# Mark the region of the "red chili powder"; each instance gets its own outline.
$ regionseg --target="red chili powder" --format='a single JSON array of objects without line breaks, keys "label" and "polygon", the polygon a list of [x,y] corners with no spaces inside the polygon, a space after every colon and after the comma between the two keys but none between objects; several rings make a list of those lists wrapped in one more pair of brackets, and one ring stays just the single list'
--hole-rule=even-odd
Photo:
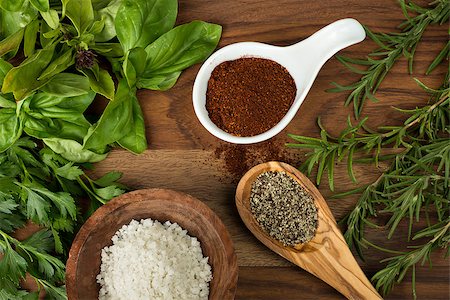
[{"label": "red chili powder", "polygon": [[213,123],[226,132],[238,136],[252,136],[260,134],[275,126],[285,115],[295,100],[297,89],[293,78],[283,66],[271,60],[259,58],[241,58],[236,60],[223,62],[214,69],[208,82],[208,87],[206,97],[206,108]]},{"label": "red chili powder", "polygon": [[271,140],[256,144],[248,145],[238,145],[226,143],[222,143],[216,147],[214,153],[216,159],[222,159],[224,163],[224,170],[226,174],[222,180],[230,180],[234,183],[237,183],[244,174],[250,169],[256,165],[270,161],[281,161],[296,166],[300,159],[300,158],[296,152],[292,152],[284,146],[284,141],[279,139]]}]

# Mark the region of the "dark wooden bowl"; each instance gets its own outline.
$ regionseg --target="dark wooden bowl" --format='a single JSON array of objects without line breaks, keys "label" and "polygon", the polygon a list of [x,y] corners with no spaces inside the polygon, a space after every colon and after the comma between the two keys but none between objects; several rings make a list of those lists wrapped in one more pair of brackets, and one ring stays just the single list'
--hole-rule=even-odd
[{"label": "dark wooden bowl", "polygon": [[115,232],[133,219],[137,220],[149,218],[162,222],[169,221],[178,223],[181,227],[187,230],[190,235],[198,238],[204,255],[209,257],[209,263],[212,268],[213,278],[210,284],[210,292],[209,299],[234,299],[237,284],[238,272],[237,261],[231,238],[224,225],[216,214],[204,203],[188,195],[170,190],[158,189],[147,189],[132,192],[119,196],[97,210],[80,229],[71,247],[66,267],[66,284],[68,299],[73,300],[81,300],[98,299],[99,286],[96,282],[96,277],[100,271],[101,257],[101,250],[106,246],[112,245],[111,239]]}]

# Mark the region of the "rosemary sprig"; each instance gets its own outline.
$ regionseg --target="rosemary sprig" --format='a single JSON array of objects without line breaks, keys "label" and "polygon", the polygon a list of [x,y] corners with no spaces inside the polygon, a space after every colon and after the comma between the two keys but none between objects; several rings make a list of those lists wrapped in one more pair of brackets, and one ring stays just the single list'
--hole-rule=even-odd
[{"label": "rosemary sprig", "polygon": [[[329,134],[318,118],[318,124],[321,130],[321,139],[290,134],[288,136],[297,143],[287,143],[286,146],[292,148],[304,148],[312,150],[306,154],[307,158],[300,169],[310,175],[315,165],[319,165],[315,183],[320,184],[323,174],[328,171],[330,189],[334,191],[334,163],[342,161],[346,156],[348,173],[352,181],[357,182],[353,170],[354,154],[363,152],[367,157],[364,161],[374,161],[378,167],[379,160],[392,159],[392,155],[381,155],[382,149],[386,147],[399,148],[402,152],[409,151],[414,147],[414,151],[421,151],[420,142],[427,140],[434,140],[437,144],[439,135],[450,133],[449,117],[448,108],[450,104],[450,90],[447,75],[443,86],[437,90],[430,89],[417,80],[418,84],[431,93],[430,101],[435,103],[411,110],[396,109],[411,116],[400,126],[383,126],[377,131],[372,130],[365,125],[368,118],[364,118],[355,125],[351,123],[350,116],[347,120],[348,126],[337,138]],[[440,142],[445,143],[445,139]]]},{"label": "rosemary sprig", "polygon": [[[341,56],[335,56],[339,61],[352,71],[363,76],[360,80],[347,86],[343,86],[335,82],[331,83],[336,87],[328,90],[330,92],[346,92],[351,91],[345,102],[346,106],[353,103],[355,117],[359,118],[365,103],[367,99],[377,101],[374,95],[385,77],[398,59],[403,56],[408,59],[409,72],[412,73],[414,56],[418,44],[426,28],[431,24],[442,24],[448,20],[450,12],[450,7],[447,0],[440,0],[430,3],[430,8],[423,8],[411,2],[407,4],[404,0],[400,0],[400,4],[406,20],[398,26],[402,32],[396,33],[374,33],[365,26],[366,34],[380,47],[364,59],[357,59]],[[427,74],[431,72],[438,64],[448,57],[449,49],[448,42],[441,52],[431,64],[427,70]],[[412,18],[410,12],[415,15]]]},{"label": "rosemary sprig", "polygon": [[436,224],[416,234],[415,239],[422,237],[432,237],[427,243],[420,246],[415,246],[411,251],[384,260],[381,262],[388,262],[387,266],[383,269],[377,272],[372,278],[375,283],[375,287],[380,290],[385,294],[389,293],[395,284],[401,282],[409,269],[412,268],[412,276],[413,298],[417,297],[416,292],[415,267],[420,262],[422,266],[426,261],[431,265],[431,259],[430,257],[433,250],[437,248],[448,248],[448,244],[450,241],[450,217],[446,220]]},{"label": "rosemary sprig", "polygon": [[[378,166],[379,161],[388,161],[391,165],[372,183],[334,196],[343,197],[355,194],[360,195],[355,207],[341,222],[347,226],[344,236],[348,244],[363,258],[363,248],[372,247],[395,256],[382,261],[388,262],[384,269],[377,272],[372,279],[378,290],[385,294],[389,292],[395,284],[402,281],[408,270],[412,269],[413,298],[416,298],[415,283],[416,263],[431,262],[431,253],[438,248],[446,248],[448,253],[450,217],[450,148],[449,136],[450,132],[450,99],[449,74],[446,74],[443,85],[437,90],[429,88],[416,79],[416,83],[431,95],[427,105],[410,110],[393,108],[409,116],[401,126],[384,126],[374,130],[366,126],[367,118],[363,118],[354,125],[348,117],[347,128],[336,137],[329,134],[318,119],[320,130],[320,138],[289,135],[294,141],[287,147],[307,149],[306,160],[301,167],[309,176],[313,169],[317,167],[316,183],[320,184],[322,176],[327,173],[330,189],[334,191],[334,166],[336,162],[346,160],[349,177],[356,183],[353,167],[354,163],[373,163]],[[362,75],[360,80],[348,86],[342,86],[336,83],[332,92],[352,91],[345,102],[346,106],[353,102],[355,116],[359,118],[366,99],[376,100],[374,95],[383,80],[396,61],[404,55],[408,60],[410,73],[412,72],[413,60],[416,47],[428,25],[446,22],[450,15],[450,7],[447,0],[441,0],[430,3],[431,8],[424,8],[401,0],[400,4],[406,18],[405,22],[400,25],[401,32],[387,34],[381,33],[375,34],[366,28],[368,35],[381,47],[364,59],[355,59],[344,57],[337,58],[352,71]],[[384,227],[388,230],[387,239],[391,238],[402,220],[409,220],[407,241],[423,238],[429,238],[428,242],[419,246],[410,247],[407,252],[388,249],[373,243],[365,237],[366,226],[378,227],[371,219],[387,213],[390,217]],[[447,43],[429,66],[427,74],[449,57],[450,43]],[[414,234],[413,224],[419,221],[424,216],[428,227]],[[364,71],[358,66],[365,67]]]},{"label": "rosemary sprig", "polygon": [[[402,126],[384,126],[375,131],[365,125],[367,118],[362,119],[358,124],[353,125],[348,117],[348,127],[337,137],[332,137],[318,120],[321,131],[321,137],[317,138],[289,135],[297,142],[287,144],[288,147],[309,149],[306,160],[301,167],[310,175],[316,165],[318,170],[316,180],[319,184],[324,173],[328,173],[330,189],[334,189],[333,176],[333,167],[337,161],[347,160],[347,167],[350,178],[356,182],[352,164],[361,162],[378,164],[380,160],[391,161],[390,166],[373,183],[334,196],[343,197],[354,194],[361,194],[355,207],[342,222],[346,225],[345,239],[350,246],[355,248],[358,254],[363,258],[363,248],[370,246],[395,255],[389,262],[385,269],[380,270],[373,279],[378,289],[385,293],[389,292],[394,284],[401,281],[409,269],[413,269],[413,286],[415,286],[415,265],[424,257],[428,260],[431,252],[438,247],[448,247],[448,233],[444,233],[437,238],[432,238],[430,242],[405,253],[384,248],[374,244],[364,236],[366,226],[376,226],[370,219],[380,214],[389,214],[390,218],[384,227],[389,231],[387,238],[391,238],[402,220],[407,219],[409,223],[407,242],[418,238],[438,236],[436,227],[448,228],[450,205],[450,145],[448,136],[450,132],[449,98],[450,92],[448,73],[443,84],[438,90],[428,88],[417,80],[418,84],[431,94],[429,104],[412,110],[395,109],[409,115]],[[428,227],[413,235],[413,224],[418,221],[423,214],[426,218]],[[395,154],[384,155],[382,150],[397,148]],[[431,212],[437,216],[438,223],[433,225],[430,220]],[[354,159],[355,155],[362,155],[362,158]]]}]

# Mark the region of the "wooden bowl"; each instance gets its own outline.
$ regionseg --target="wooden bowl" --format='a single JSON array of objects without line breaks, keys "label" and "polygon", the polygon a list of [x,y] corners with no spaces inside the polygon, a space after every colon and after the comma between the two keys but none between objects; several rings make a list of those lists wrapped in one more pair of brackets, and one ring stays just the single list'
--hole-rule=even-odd
[{"label": "wooden bowl", "polygon": [[101,251],[104,247],[112,245],[111,237],[125,224],[127,224],[133,219],[137,220],[149,218],[163,222],[168,221],[175,222],[188,231],[189,235],[197,237],[201,244],[203,255],[209,257],[209,263],[212,268],[213,279],[210,283],[210,290],[209,299],[234,299],[237,283],[238,273],[237,260],[231,238],[224,225],[219,218],[209,207],[199,200],[185,194],[169,190],[159,189],[147,189],[132,192],[119,196],[97,210],[80,229],[71,247],[66,267],[66,286],[68,298],[72,300],[80,300],[97,299],[100,287],[95,278],[99,274],[101,262]]}]

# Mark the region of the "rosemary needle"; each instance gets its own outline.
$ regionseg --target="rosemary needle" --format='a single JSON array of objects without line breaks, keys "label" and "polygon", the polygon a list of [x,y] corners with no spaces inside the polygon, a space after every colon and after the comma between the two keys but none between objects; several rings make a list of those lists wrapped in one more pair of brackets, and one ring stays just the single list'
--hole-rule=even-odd
[{"label": "rosemary needle", "polygon": [[[322,177],[327,173],[330,189],[334,190],[334,166],[336,162],[346,160],[349,177],[357,183],[353,168],[354,163],[372,163],[377,166],[379,161],[389,162],[390,166],[372,183],[334,196],[343,197],[359,193],[359,199],[353,209],[341,222],[347,226],[344,236],[349,246],[354,248],[362,259],[364,248],[370,247],[395,255],[381,262],[388,263],[372,277],[376,288],[384,294],[389,293],[395,284],[401,282],[410,269],[412,273],[412,296],[416,299],[416,265],[431,261],[431,254],[435,249],[444,248],[449,255],[450,229],[450,99],[449,74],[447,73],[441,88],[431,89],[416,79],[417,84],[431,95],[424,106],[413,109],[394,108],[408,117],[401,126],[383,126],[374,131],[366,125],[367,117],[359,120],[357,124],[352,124],[350,116],[347,121],[347,127],[337,136],[331,136],[321,123],[319,117],[320,138],[289,135],[293,142],[287,144],[288,147],[309,150],[301,167],[309,176],[317,167],[316,183],[320,184]],[[407,19],[401,26],[401,33],[391,34],[374,34],[368,31],[368,35],[381,47],[365,59],[337,58],[349,69],[362,75],[361,80],[348,86],[337,85],[332,91],[351,91],[345,105],[353,102],[355,115],[359,117],[366,99],[376,100],[374,94],[384,78],[399,57],[404,56],[408,58],[411,73],[414,52],[422,34],[429,24],[440,23],[448,20],[450,8],[447,1],[434,1],[431,8],[423,8],[412,3],[399,1]],[[372,219],[383,213],[389,217],[385,227],[388,231],[388,240],[394,235],[399,224],[404,220],[408,221],[408,233],[404,240],[429,239],[419,246],[411,246],[404,252],[384,248],[369,241],[365,236],[366,226],[377,227]],[[436,66],[448,59],[449,51],[448,42],[429,66],[427,73],[431,72]],[[414,232],[413,224],[424,217],[427,225],[422,231]],[[360,70],[354,65],[367,66],[367,70]],[[414,17],[409,16],[410,12],[416,13]]]},{"label": "rosemary needle", "polygon": [[[407,58],[408,62],[409,72],[412,73],[413,69],[413,62],[416,48],[426,28],[431,24],[442,24],[448,20],[450,12],[450,7],[447,0],[440,0],[430,3],[431,8],[424,8],[412,3],[406,4],[405,0],[401,0],[400,4],[406,19],[399,27],[401,31],[400,33],[374,33],[365,26],[366,33],[380,48],[371,53],[364,59],[358,59],[342,56],[335,56],[338,60],[353,72],[363,75],[360,80],[349,85],[343,86],[335,82],[331,83],[336,87],[328,90],[330,92],[346,92],[350,91],[345,103],[346,106],[353,103],[355,117],[359,118],[365,103],[367,99],[377,101],[375,94],[385,77],[398,59],[402,57]],[[431,72],[438,64],[448,57],[449,49],[449,44],[447,44],[428,68],[427,74]],[[416,16],[410,17],[411,12]]]}]

